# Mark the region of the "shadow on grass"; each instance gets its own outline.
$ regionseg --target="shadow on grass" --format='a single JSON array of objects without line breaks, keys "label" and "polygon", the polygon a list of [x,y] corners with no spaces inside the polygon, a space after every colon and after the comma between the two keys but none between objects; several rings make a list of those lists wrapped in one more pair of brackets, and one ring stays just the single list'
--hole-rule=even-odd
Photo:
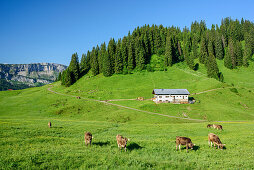
[{"label": "shadow on grass", "polygon": [[111,143],[108,141],[106,142],[94,142],[91,144],[101,146],[109,145]]},{"label": "shadow on grass", "polygon": [[145,148],[141,146],[136,143],[132,143],[126,147],[127,149],[131,151],[136,149],[140,149]]},{"label": "shadow on grass", "polygon": [[[192,150],[196,151],[201,147],[197,146],[193,146],[193,149],[188,148],[188,151]],[[182,147],[181,150],[186,150],[186,146],[184,147]]]},{"label": "shadow on grass", "polygon": [[64,127],[53,126],[49,129],[53,129],[51,128],[56,129],[62,129]]}]

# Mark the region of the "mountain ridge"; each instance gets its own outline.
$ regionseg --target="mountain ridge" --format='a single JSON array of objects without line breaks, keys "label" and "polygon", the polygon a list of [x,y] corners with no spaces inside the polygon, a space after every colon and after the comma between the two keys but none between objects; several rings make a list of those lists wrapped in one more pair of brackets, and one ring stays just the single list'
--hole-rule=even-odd
[{"label": "mountain ridge", "polygon": [[[59,73],[63,71],[68,67],[62,64],[52,63],[48,63],[44,62],[42,63],[21,64],[4,64],[0,63],[0,79],[4,80],[12,84],[21,83],[32,87],[34,86],[38,86],[51,83],[55,81],[57,78]],[[0,86],[4,85],[2,83]]]}]

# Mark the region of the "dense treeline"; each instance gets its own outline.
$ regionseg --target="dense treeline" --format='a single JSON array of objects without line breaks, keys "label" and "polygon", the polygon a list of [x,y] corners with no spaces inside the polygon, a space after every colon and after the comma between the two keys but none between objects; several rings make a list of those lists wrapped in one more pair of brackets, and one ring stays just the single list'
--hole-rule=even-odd
[{"label": "dense treeline", "polygon": [[218,80],[223,81],[223,75],[219,70],[216,59],[223,60],[226,68],[233,69],[239,66],[248,66],[248,63],[254,53],[254,24],[247,20],[233,20],[230,18],[222,19],[220,27],[217,25],[212,25],[211,29],[207,28],[205,21],[196,22],[196,21],[191,24],[191,30],[185,27],[182,31],[177,27],[166,27],[154,25],[150,26],[146,25],[142,27],[137,27],[134,31],[121,39],[116,40],[113,38],[108,42],[107,46],[105,42],[99,46],[93,47],[93,49],[82,55],[80,64],[77,53],[73,54],[69,67],[63,73],[58,76],[64,86],[69,86],[75,82],[81,77],[90,71],[94,76],[101,73],[105,76],[110,76],[114,74],[127,74],[133,71],[140,71],[146,69],[150,71],[154,70],[150,64],[151,56],[156,53],[164,62],[161,66],[161,70],[165,70],[172,66],[175,63],[185,61],[190,69],[196,70],[198,66],[195,59],[198,59],[199,63],[204,64],[207,69],[207,75]]},{"label": "dense treeline", "polygon": [[30,86],[25,84],[19,83],[8,82],[8,81],[4,79],[0,79],[0,91],[4,91],[10,89],[14,90],[18,90],[28,88],[32,86]]}]

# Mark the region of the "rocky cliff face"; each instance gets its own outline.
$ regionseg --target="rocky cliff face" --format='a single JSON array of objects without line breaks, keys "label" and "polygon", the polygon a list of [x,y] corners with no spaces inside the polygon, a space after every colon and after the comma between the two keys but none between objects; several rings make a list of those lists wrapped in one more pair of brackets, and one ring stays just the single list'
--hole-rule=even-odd
[{"label": "rocky cliff face", "polygon": [[16,82],[21,82],[30,86],[36,86],[39,84],[48,84],[54,82],[58,76],[58,74],[67,68],[67,66],[59,64],[51,63],[35,63],[31,64],[0,64],[0,79],[4,79],[8,81],[13,82],[18,81]]}]

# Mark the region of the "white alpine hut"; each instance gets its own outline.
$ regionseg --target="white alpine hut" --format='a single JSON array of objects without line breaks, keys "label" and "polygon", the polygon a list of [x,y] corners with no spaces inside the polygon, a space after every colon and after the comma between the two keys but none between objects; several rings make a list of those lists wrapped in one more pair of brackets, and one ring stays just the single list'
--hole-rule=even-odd
[{"label": "white alpine hut", "polygon": [[187,103],[189,102],[188,98],[190,94],[188,90],[186,89],[154,89],[152,93],[154,96],[153,101],[156,103],[177,103],[182,104]]}]

